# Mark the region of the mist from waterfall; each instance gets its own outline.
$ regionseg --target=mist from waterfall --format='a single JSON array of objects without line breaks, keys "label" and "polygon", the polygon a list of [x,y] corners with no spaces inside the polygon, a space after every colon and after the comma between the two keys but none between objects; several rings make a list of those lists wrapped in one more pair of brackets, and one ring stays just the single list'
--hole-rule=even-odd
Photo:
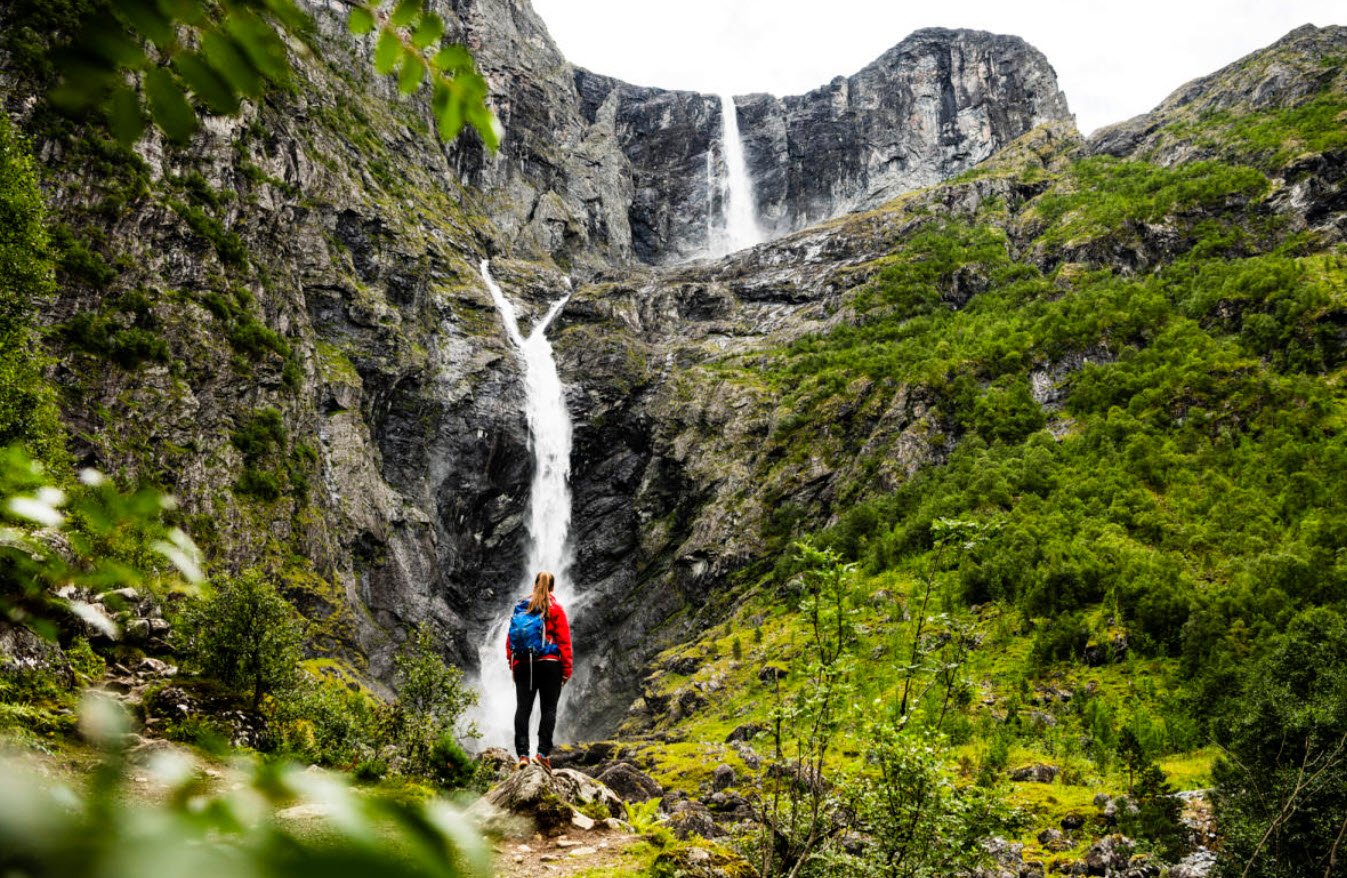
[{"label": "mist from waterfall", "polygon": [[[579,605],[566,599],[572,556],[569,534],[571,520],[570,469],[572,426],[561,381],[546,330],[568,300],[569,292],[553,303],[526,338],[519,329],[517,311],[491,275],[489,260],[483,260],[479,269],[505,326],[506,334],[521,356],[524,368],[525,411],[534,466],[529,502],[527,559],[520,582],[510,584],[513,593],[500,618],[492,624],[479,648],[479,703],[473,718],[480,733],[479,746],[513,748],[514,685],[505,658],[505,641],[512,605],[531,591],[534,574],[543,569],[556,575],[558,599],[573,620]],[[565,712],[565,698],[558,715]],[[534,729],[539,714],[534,710]]]},{"label": "mist from waterfall", "polygon": [[[722,136],[721,145],[724,173],[719,181],[720,199],[719,223],[710,224],[708,246],[712,256],[721,256],[761,243],[766,237],[758,220],[753,186],[738,125],[737,110],[732,95],[721,95]],[[710,179],[713,166],[708,158],[708,175]],[[708,179],[708,193],[712,181]]]}]

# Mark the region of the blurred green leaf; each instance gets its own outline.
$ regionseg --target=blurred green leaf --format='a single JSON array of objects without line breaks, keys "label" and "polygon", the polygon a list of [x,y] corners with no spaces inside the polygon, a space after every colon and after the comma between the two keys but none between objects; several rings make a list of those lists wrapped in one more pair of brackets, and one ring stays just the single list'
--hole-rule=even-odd
[{"label": "blurred green leaf", "polygon": [[234,90],[206,61],[203,56],[193,53],[179,55],[175,60],[174,65],[177,71],[193,92],[212,112],[224,115],[230,115],[237,112],[240,104],[238,96]]},{"label": "blurred green leaf", "polygon": [[466,48],[461,45],[455,44],[443,47],[435,56],[432,63],[435,68],[445,73],[454,74],[471,71],[473,67],[473,58]]},{"label": "blurred green leaf", "polygon": [[110,128],[115,138],[125,146],[129,146],[139,140],[144,131],[144,117],[141,109],[139,97],[131,87],[123,84],[112,92],[108,105],[108,118]]},{"label": "blurred green leaf", "polygon": [[357,35],[364,35],[370,33],[375,25],[375,19],[373,14],[367,7],[357,6],[351,9],[348,18],[348,28],[351,33]]},{"label": "blurred green leaf", "polygon": [[399,0],[389,18],[389,24],[394,27],[399,28],[408,26],[422,10],[421,0]]},{"label": "blurred green leaf", "polygon": [[445,31],[445,25],[443,19],[438,15],[432,12],[425,15],[418,24],[412,35],[412,43],[418,49],[423,50],[440,40]]},{"label": "blurred green leaf", "polygon": [[246,55],[256,70],[269,80],[279,83],[287,81],[290,69],[285,46],[271,26],[251,12],[236,10],[225,19],[224,28]]},{"label": "blurred green leaf", "polygon": [[374,58],[375,70],[382,75],[387,75],[393,72],[401,55],[402,44],[394,31],[385,28],[381,30],[376,46]]},{"label": "blurred green leaf", "polygon": [[260,97],[264,89],[264,80],[234,41],[224,34],[214,31],[207,31],[202,38],[202,53],[213,69],[228,82],[235,92],[254,98]]},{"label": "blurred green leaf", "polygon": [[436,84],[437,93],[436,108],[437,131],[442,140],[449,141],[458,136],[463,124],[463,116],[460,102],[454,98],[452,81],[439,80]]},{"label": "blurred green leaf", "polygon": [[180,143],[188,141],[197,128],[197,117],[181,88],[166,69],[157,67],[145,72],[145,88],[152,118],[170,140]]},{"label": "blurred green leaf", "polygon": [[122,17],[137,31],[156,45],[163,49],[169,49],[175,45],[177,37],[172,21],[154,0],[120,0],[115,5],[116,12]]},{"label": "blurred green leaf", "polygon": [[404,94],[412,94],[419,88],[425,73],[425,64],[417,53],[409,51],[404,53],[404,57],[399,76],[398,85],[400,91]]},{"label": "blurred green leaf", "polygon": [[81,41],[81,46],[111,64],[130,69],[138,68],[146,64],[148,60],[143,48],[121,24],[111,17],[105,17],[91,27]]}]

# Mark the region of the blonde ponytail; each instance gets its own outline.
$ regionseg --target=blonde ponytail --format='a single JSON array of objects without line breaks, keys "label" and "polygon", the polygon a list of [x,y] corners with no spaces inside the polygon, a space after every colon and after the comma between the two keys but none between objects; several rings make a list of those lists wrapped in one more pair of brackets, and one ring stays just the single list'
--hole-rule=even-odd
[{"label": "blonde ponytail", "polygon": [[529,614],[546,614],[550,608],[550,596],[555,584],[555,580],[552,573],[545,571],[540,571],[535,577],[533,589],[528,608]]}]

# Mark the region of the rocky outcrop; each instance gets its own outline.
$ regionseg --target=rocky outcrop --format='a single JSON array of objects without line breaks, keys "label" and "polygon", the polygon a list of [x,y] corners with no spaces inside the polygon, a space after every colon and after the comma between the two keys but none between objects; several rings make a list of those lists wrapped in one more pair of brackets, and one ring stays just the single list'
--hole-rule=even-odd
[{"label": "rocky outcrop", "polygon": [[1240,130],[1240,120],[1252,113],[1291,112],[1313,113],[1312,103],[1333,116],[1340,127],[1344,122],[1341,108],[1347,100],[1347,68],[1340,62],[1347,50],[1347,27],[1303,25],[1269,47],[1259,50],[1211,74],[1182,86],[1151,112],[1095,132],[1090,139],[1090,148],[1098,154],[1141,159],[1167,165],[1213,159],[1253,165],[1267,172],[1278,189],[1269,205],[1297,230],[1309,232],[1326,243],[1347,241],[1347,150],[1338,145],[1327,149],[1294,137],[1268,141]]},{"label": "rocky outcrop", "polygon": [[[782,98],[759,94],[734,99],[761,222],[771,233],[782,234],[851,211],[874,207],[905,192],[945,180],[973,166],[1038,125],[1072,119],[1054,73],[1044,56],[1019,38],[965,30],[919,30],[852,77],[841,77],[805,95]],[[704,253],[721,207],[720,181],[724,175],[721,104],[716,96],[635,87],[579,69],[575,79],[585,117],[597,128],[611,131],[631,166],[634,194],[629,215],[633,250],[645,262],[666,262]]]},{"label": "rocky outcrop", "polygon": [[555,835],[573,828],[593,829],[598,821],[620,818],[626,814],[621,798],[599,781],[572,769],[550,770],[535,764],[519,770],[487,793],[470,811],[491,830],[507,835],[527,837],[536,831],[545,835]]}]

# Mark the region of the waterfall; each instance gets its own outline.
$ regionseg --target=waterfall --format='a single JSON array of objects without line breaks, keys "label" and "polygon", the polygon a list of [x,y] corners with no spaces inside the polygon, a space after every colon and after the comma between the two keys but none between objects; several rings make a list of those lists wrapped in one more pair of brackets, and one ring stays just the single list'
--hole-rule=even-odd
[{"label": "waterfall", "polygon": [[480,701],[474,717],[483,747],[500,746],[513,750],[514,686],[503,653],[512,604],[530,591],[535,573],[543,569],[555,573],[559,600],[573,620],[577,606],[562,599],[561,592],[568,587],[572,554],[568,539],[571,516],[571,499],[569,486],[572,426],[551,344],[544,333],[569,298],[569,291],[554,303],[526,338],[519,329],[516,309],[492,277],[488,260],[483,260],[479,269],[504,324],[507,336],[520,354],[524,366],[525,410],[534,469],[530,492],[528,525],[529,549],[522,576],[500,618],[490,628],[479,648],[480,675],[479,680]]},{"label": "waterfall", "polygon": [[763,241],[765,236],[757,218],[755,197],[738,125],[737,110],[732,95],[720,95],[722,121],[722,154],[724,165],[724,175],[721,181],[721,221],[718,235],[713,235],[708,243],[713,256],[721,256],[752,246]]}]

